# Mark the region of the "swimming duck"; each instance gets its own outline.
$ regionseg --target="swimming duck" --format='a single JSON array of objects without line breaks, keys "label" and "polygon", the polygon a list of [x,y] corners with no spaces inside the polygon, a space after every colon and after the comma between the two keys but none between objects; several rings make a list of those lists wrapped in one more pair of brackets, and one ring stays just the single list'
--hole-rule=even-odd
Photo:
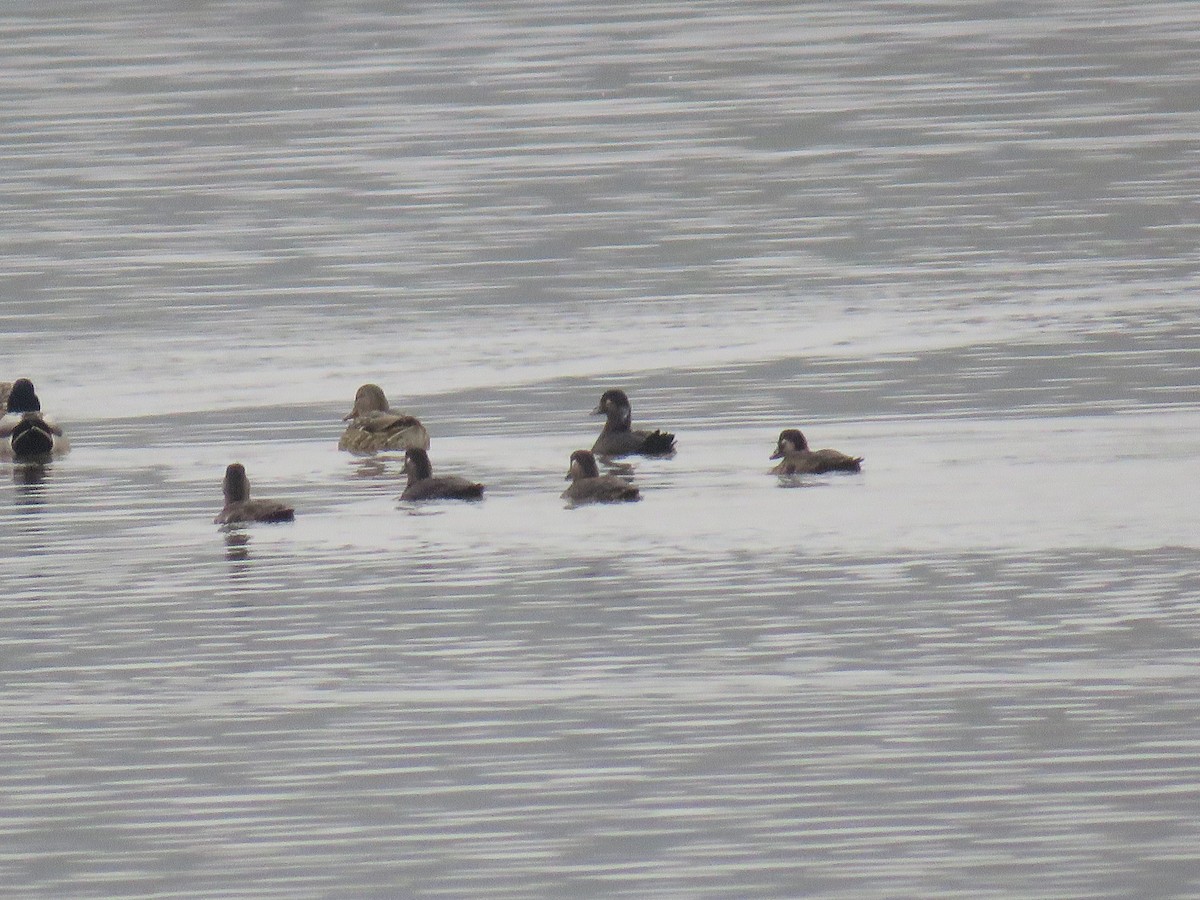
[{"label": "swimming duck", "polygon": [[13,383],[5,402],[5,413],[0,420],[0,455],[26,461],[43,461],[52,456],[67,452],[69,444],[60,427],[41,412],[41,404],[30,379],[21,378]]},{"label": "swimming duck", "polygon": [[665,456],[675,453],[675,439],[674,434],[657,430],[652,432],[631,429],[631,408],[629,400],[624,391],[613,389],[604,392],[597,407],[593,412],[594,415],[606,415],[607,421],[592,448],[594,454],[611,457],[635,454],[654,456]]},{"label": "swimming duck", "polygon": [[818,474],[833,471],[860,472],[863,457],[852,457],[832,449],[810,450],[802,432],[795,429],[787,429],[780,433],[775,451],[770,458],[783,460],[770,471],[775,474],[785,475],[806,474]]},{"label": "swimming duck", "polygon": [[423,449],[411,448],[406,451],[404,469],[408,477],[407,486],[401,496],[400,500],[417,501],[439,499],[477,500],[481,498],[485,489],[483,485],[458,476],[433,476],[431,464],[427,452]]},{"label": "swimming duck", "polygon": [[377,384],[365,384],[356,391],[353,409],[343,420],[350,423],[339,440],[339,449],[362,453],[370,453],[383,450],[428,449],[430,442],[427,430],[416,418],[390,409],[384,391]]},{"label": "swimming duck", "polygon": [[245,522],[288,522],[294,520],[294,508],[277,501],[264,499],[250,499],[250,485],[244,466],[238,462],[227,466],[223,483],[225,505],[214,521],[217,524],[228,524]]},{"label": "swimming duck", "polygon": [[600,474],[595,457],[591,451],[578,450],[573,452],[570,458],[570,466],[566,478],[573,483],[560,496],[574,504],[605,502],[635,501],[640,499],[639,488],[618,476]]}]

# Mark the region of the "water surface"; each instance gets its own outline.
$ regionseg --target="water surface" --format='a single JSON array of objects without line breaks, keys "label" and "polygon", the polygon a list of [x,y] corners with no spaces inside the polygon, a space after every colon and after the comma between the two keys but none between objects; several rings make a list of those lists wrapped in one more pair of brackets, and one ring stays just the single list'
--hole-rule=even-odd
[{"label": "water surface", "polygon": [[[0,229],[0,378],[30,377],[73,439],[73,453],[42,469],[0,467],[0,880],[17,896],[449,896],[1184,897],[1200,892],[1197,537],[1200,530],[1200,328],[1196,316],[1200,18],[1190,2],[1012,5],[971,3],[406,6],[358,4],[19,4],[0,15],[0,146],[5,186]],[[339,421],[366,380],[430,427],[434,468],[487,482],[483,504],[401,505],[401,459],[338,453]],[[642,503],[568,511],[559,499],[568,457],[599,430],[589,411],[611,385],[630,391],[636,421],[678,433],[676,458],[632,462]],[[766,460],[781,427],[866,458],[863,474],[778,481]],[[217,530],[221,472],[234,459],[246,463],[256,494],[295,503],[294,525]]]}]

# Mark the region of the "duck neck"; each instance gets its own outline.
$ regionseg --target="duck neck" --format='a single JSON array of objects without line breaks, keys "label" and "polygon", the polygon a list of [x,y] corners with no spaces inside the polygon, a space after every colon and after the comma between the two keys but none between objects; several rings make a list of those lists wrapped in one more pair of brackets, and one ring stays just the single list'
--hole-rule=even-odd
[{"label": "duck neck", "polygon": [[408,486],[432,477],[432,468],[428,457],[422,453],[410,453],[405,462],[405,470],[408,476]]},{"label": "duck neck", "polygon": [[631,431],[631,409],[628,407],[615,407],[610,409],[607,416],[606,423],[603,430],[610,433],[628,432]]}]

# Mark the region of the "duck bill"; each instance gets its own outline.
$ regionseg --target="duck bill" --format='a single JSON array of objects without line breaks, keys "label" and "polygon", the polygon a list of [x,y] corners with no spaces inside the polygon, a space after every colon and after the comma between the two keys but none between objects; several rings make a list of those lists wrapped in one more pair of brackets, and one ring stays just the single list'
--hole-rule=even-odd
[{"label": "duck bill", "polygon": [[778,459],[783,458],[784,454],[781,450],[777,448],[768,459]]}]

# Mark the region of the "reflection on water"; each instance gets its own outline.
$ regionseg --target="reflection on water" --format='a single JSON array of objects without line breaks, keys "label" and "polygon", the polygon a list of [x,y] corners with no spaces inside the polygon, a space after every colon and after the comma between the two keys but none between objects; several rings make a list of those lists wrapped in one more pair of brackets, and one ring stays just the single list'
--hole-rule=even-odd
[{"label": "reflection on water", "polygon": [[[0,379],[27,373],[73,437],[71,457],[0,478],[0,878],[21,897],[105,894],[304,896],[1190,896],[1200,891],[1197,572],[1200,343],[1195,314],[1197,22],[1191,3],[1081,7],[704,5],[403,8],[369,2],[298,9],[271,4],[63,7],[54,19],[6,14],[0,138],[6,174]],[[353,457],[336,449],[348,396],[370,380],[430,428],[435,469],[466,472],[489,486],[482,504],[402,505],[403,456]],[[639,418],[679,432],[675,458],[610,461],[605,470],[636,479],[642,503],[567,511],[560,499],[569,453],[596,440],[595,399],[606,386],[628,390]],[[216,528],[220,473],[235,458],[297,506],[293,525]],[[768,459],[781,427],[866,456],[862,474],[778,479]]]},{"label": "reflection on water", "polygon": [[30,502],[41,503],[42,489],[46,476],[48,465],[40,463],[15,463],[11,465],[13,484],[18,487],[17,496]]},{"label": "reflection on water", "polygon": [[228,526],[224,532],[224,538],[226,549],[226,559],[233,564],[230,568],[232,575],[244,575],[247,567],[239,564],[244,563],[250,558],[249,550],[250,536],[240,529]]}]

